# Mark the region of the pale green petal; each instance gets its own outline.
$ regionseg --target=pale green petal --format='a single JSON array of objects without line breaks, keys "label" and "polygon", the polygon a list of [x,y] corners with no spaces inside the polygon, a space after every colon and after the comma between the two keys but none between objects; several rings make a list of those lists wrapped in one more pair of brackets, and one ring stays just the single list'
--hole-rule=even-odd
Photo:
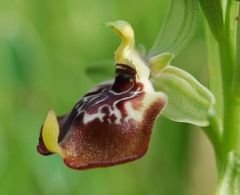
[{"label": "pale green petal", "polygon": [[171,53],[166,52],[161,54],[160,54],[156,56],[150,58],[149,60],[149,64],[151,69],[151,73],[156,75],[160,74],[161,71],[170,64],[175,55]]},{"label": "pale green petal", "polygon": [[153,77],[152,80],[154,86],[157,91],[161,91],[168,95],[168,103],[165,109],[162,113],[162,115],[174,121],[190,123],[199,126],[205,126],[209,125],[209,117],[214,114],[213,106],[215,102],[214,97],[210,91],[196,80],[193,76],[185,71],[173,66],[167,66],[161,73],[158,77]]}]

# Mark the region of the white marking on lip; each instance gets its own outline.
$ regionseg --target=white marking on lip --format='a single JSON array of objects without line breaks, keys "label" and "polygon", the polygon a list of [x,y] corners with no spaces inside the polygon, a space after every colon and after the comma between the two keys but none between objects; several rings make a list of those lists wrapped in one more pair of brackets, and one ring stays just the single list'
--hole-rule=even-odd
[{"label": "white marking on lip", "polygon": [[131,102],[126,102],[124,106],[125,106],[126,112],[127,110],[128,116],[124,119],[127,120],[128,120],[132,118],[137,121],[140,122],[142,121],[144,114],[144,113],[152,104],[158,100],[162,99],[162,100],[166,102],[167,100],[167,98],[165,94],[160,92],[148,92],[150,93],[145,93],[143,100],[141,102],[142,105],[137,109],[134,109]]},{"label": "white marking on lip", "polygon": [[[85,97],[82,101],[83,101],[82,105],[78,108],[78,112],[77,116],[83,113],[83,121],[84,125],[85,125],[90,122],[91,122],[96,119],[99,119],[101,123],[105,121],[103,119],[105,115],[106,117],[106,113],[103,113],[103,108],[107,109],[109,113],[109,116],[115,116],[116,120],[115,118],[114,124],[118,124],[118,126],[121,122],[122,115],[120,110],[117,108],[117,104],[125,100],[131,99],[132,98],[136,96],[140,92],[133,92],[131,96],[129,96],[119,99],[113,103],[112,108],[111,107],[110,105],[106,104],[104,104],[98,108],[97,112],[92,114],[87,113],[87,111],[83,109],[82,111],[82,109],[86,103],[88,103],[89,96]],[[107,99],[107,97],[105,97],[105,98],[96,102],[95,104],[97,104]],[[121,94],[127,93],[127,91],[123,92]],[[97,98],[97,93],[96,96]]]},{"label": "white marking on lip", "polygon": [[[85,125],[95,120],[95,119],[99,119],[100,122],[104,122],[104,118],[106,115],[111,116],[115,116],[115,118],[114,122],[109,118],[106,119],[106,122],[110,124],[114,123],[118,125],[121,124],[122,115],[120,110],[116,107],[120,102],[124,102],[124,107],[127,113],[127,117],[124,118],[125,122],[126,121],[130,119],[133,119],[139,122],[142,121],[144,113],[149,107],[149,106],[159,98],[159,93],[154,92],[154,90],[149,86],[147,87],[148,91],[143,90],[139,87],[138,86],[137,91],[129,92],[133,89],[134,85],[134,82],[131,87],[127,90],[119,93],[114,91],[109,88],[101,90],[100,93],[90,95],[83,98],[82,99],[81,103],[78,103],[75,108],[76,108],[78,113],[76,117],[81,114],[83,113],[83,124]],[[107,91],[107,89],[110,94],[115,95],[117,100],[112,103],[114,104],[110,105],[106,103],[100,106],[97,110],[97,112],[89,114],[87,110],[83,109],[86,104],[90,106],[95,106],[104,101],[108,99],[108,95],[99,100],[91,104],[92,101],[97,99],[98,98],[100,94],[102,94]],[[133,108],[132,103],[131,101],[126,101],[131,99],[144,91],[146,92],[141,102],[142,105],[138,108],[137,109]],[[129,96],[122,97],[124,98],[117,99],[118,97],[116,96],[121,96],[125,94]],[[104,107],[106,112],[102,111]],[[162,98],[164,98],[162,93]],[[145,90],[145,86],[144,84],[144,88]],[[149,84],[148,82],[147,85]]]},{"label": "white marking on lip", "polygon": [[107,120],[109,124],[112,124],[111,120],[108,118]]},{"label": "white marking on lip", "polygon": [[86,124],[96,119],[97,119],[101,120],[99,121],[102,122],[104,121],[103,118],[106,114],[98,111],[97,113],[89,114],[85,111],[82,112],[84,112],[83,123]]},{"label": "white marking on lip", "polygon": [[139,111],[133,108],[132,103],[130,102],[126,102],[124,106],[125,106],[126,112],[127,110],[128,116],[124,119],[127,121],[132,118],[137,121],[139,122],[141,121],[143,116],[142,116],[143,114],[141,110]]},{"label": "white marking on lip", "polygon": [[102,99],[98,101],[97,101],[93,104],[92,105],[92,106],[100,103],[101,102],[105,101],[108,97],[107,96]]}]

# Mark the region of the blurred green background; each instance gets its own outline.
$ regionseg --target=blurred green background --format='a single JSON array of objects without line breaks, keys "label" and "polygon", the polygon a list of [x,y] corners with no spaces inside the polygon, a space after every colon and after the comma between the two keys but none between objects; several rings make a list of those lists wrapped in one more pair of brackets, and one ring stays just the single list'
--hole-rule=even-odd
[{"label": "blurred green background", "polygon": [[[113,59],[113,54],[119,43],[118,37],[102,24],[108,21],[123,19],[128,21],[134,26],[137,42],[145,45],[149,49],[157,35],[168,8],[168,1],[128,0],[99,1],[95,0],[82,1],[78,0],[0,0],[0,195],[7,195],[95,195],[191,195],[210,195],[214,190],[216,179],[216,171],[213,151],[210,144],[201,130],[190,125],[171,122],[160,117],[155,125],[148,153],[141,159],[131,163],[109,168],[80,171],[71,170],[65,166],[61,158],[56,155],[45,157],[38,154],[36,148],[38,141],[39,129],[45,119],[48,109],[53,108],[59,115],[68,112],[79,98],[90,88],[96,84],[86,75],[86,68],[90,68],[92,63],[102,60]],[[188,46],[174,61],[174,65],[181,67],[195,75],[202,83],[207,84],[206,53],[205,39],[201,21],[196,34],[193,40]],[[110,67],[110,71],[114,72],[114,67]]]}]

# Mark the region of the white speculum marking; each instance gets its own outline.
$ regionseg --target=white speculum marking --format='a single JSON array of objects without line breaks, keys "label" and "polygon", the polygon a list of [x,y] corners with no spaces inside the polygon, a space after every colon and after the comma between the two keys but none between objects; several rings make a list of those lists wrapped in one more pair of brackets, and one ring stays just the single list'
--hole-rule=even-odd
[{"label": "white speculum marking", "polygon": [[[158,98],[161,96],[162,99],[163,97],[164,99],[163,94],[159,94],[154,92],[150,92],[146,93],[141,101],[141,106],[137,109],[132,107],[132,102],[130,99],[134,97],[140,93],[138,92],[132,92],[134,93],[130,96],[119,99],[115,101],[112,107],[110,105],[106,104],[101,105],[95,113],[91,114],[89,114],[86,110],[82,109],[89,98],[94,98],[91,96],[83,98],[83,104],[78,108],[78,112],[77,116],[83,113],[83,124],[85,125],[94,120],[97,119],[101,122],[107,122],[110,124],[114,124],[119,125],[121,122],[122,116],[121,111],[117,108],[117,104],[125,100],[124,107],[127,113],[127,117],[124,118],[125,121],[128,121],[129,119],[133,119],[138,122],[142,121],[145,110]],[[110,118],[106,118],[106,121],[103,119],[106,115],[110,117],[114,115],[115,117],[114,123]],[[94,106],[95,105],[103,101],[103,99],[98,100],[100,101],[94,103]],[[108,111],[108,114],[104,112],[103,113],[103,108]],[[94,95],[99,96],[99,93]],[[104,100],[108,99],[105,96]],[[127,93],[125,92],[124,92],[120,94]]]},{"label": "white speculum marking", "polygon": [[[83,98],[81,104],[78,104],[74,107],[76,108],[78,113],[76,117],[81,114],[83,113],[83,124],[85,125],[92,121],[98,118],[100,122],[107,122],[111,125],[113,123],[117,125],[121,124],[122,115],[120,110],[117,107],[118,103],[123,102],[121,101],[126,101],[124,104],[125,109],[128,115],[124,120],[126,121],[132,118],[133,119],[139,121],[141,121],[143,116],[143,112],[145,109],[140,107],[138,111],[132,107],[131,99],[136,96],[143,91],[138,91],[132,92],[132,94],[133,95],[118,99],[113,103],[112,108],[110,105],[106,104],[101,105],[98,109],[97,112],[90,114],[84,109],[83,108],[88,102],[94,100],[104,93],[107,90],[102,90],[100,93],[88,96]],[[135,86],[131,86],[128,90],[120,93],[110,90],[109,89],[109,93],[115,96],[126,94],[131,91],[131,89]],[[108,96],[101,98],[100,100],[93,103],[92,106],[96,105],[106,100],[107,100]],[[106,121],[103,120],[106,115],[110,116],[108,117],[115,116],[115,118],[114,123],[110,118],[106,118]],[[107,108],[107,113],[103,112],[103,107],[106,111]]]},{"label": "white speculum marking", "polygon": [[[113,107],[112,109],[111,106],[107,104],[104,104],[98,108],[98,111],[96,113],[90,114],[85,110],[81,110],[78,115],[81,115],[79,114],[84,113],[83,120],[83,122],[85,125],[90,122],[96,119],[99,119],[101,123],[102,122],[106,122],[102,119],[107,115],[111,116],[115,116],[114,124],[118,124],[118,126],[121,122],[122,116],[121,111],[117,108],[117,104],[121,102],[122,101],[127,100],[135,96],[137,94],[133,94],[132,96],[120,99],[114,102]],[[102,111],[104,109],[102,108],[108,109],[108,112],[110,113],[107,114]],[[112,122],[110,118],[109,119],[108,117],[107,121],[110,125]]]},{"label": "white speculum marking", "polygon": [[[164,100],[163,94],[156,93],[153,88],[149,80],[144,80],[140,83],[144,83],[144,91],[140,87],[135,90],[131,90],[134,88],[134,84],[132,81],[132,86],[125,91],[121,92],[112,91],[110,87],[101,89],[101,84],[89,92],[87,93],[92,93],[97,92],[97,93],[82,98],[81,102],[78,103],[75,107],[78,113],[76,117],[83,113],[83,124],[85,125],[91,122],[96,119],[99,119],[100,122],[106,122],[111,125],[112,123],[117,125],[121,124],[121,120],[123,117],[120,110],[117,107],[118,103],[125,101],[123,105],[127,114],[127,116],[123,119],[126,121],[133,119],[138,122],[142,121],[145,110],[157,99],[161,96]],[[136,96],[140,93],[145,91],[144,97],[141,101],[141,105],[137,109],[133,107],[131,99]],[[87,104],[91,106],[95,106],[99,105],[95,113],[90,113],[83,107]],[[116,100],[110,106],[108,103],[101,105],[100,104],[108,99],[111,96],[115,96]],[[122,96],[126,93],[126,96],[122,98],[118,99],[118,96]],[[93,101],[101,96],[102,96],[98,101]],[[110,117],[114,116],[114,122]],[[105,94],[107,91],[108,95]],[[105,111],[104,113],[103,108]]]}]

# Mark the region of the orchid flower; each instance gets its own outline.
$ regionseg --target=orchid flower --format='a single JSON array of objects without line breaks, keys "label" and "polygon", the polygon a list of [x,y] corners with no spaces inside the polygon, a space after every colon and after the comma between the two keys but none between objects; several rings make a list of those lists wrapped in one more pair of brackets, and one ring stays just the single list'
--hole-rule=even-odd
[{"label": "orchid flower", "polygon": [[115,77],[114,81],[102,82],[88,92],[77,102],[69,113],[63,116],[57,117],[53,110],[49,111],[45,122],[40,132],[39,143],[37,147],[38,152],[43,155],[49,155],[55,153],[59,154],[63,159],[66,165],[74,169],[86,169],[96,167],[103,167],[110,166],[134,160],[143,156],[147,150],[154,122],[159,114],[172,120],[180,122],[185,122],[201,126],[207,126],[211,117],[214,113],[213,105],[215,101],[213,96],[209,90],[202,85],[190,74],[181,69],[170,65],[175,54],[165,52],[145,59],[136,48],[134,32],[130,24],[125,21],[118,21],[106,23],[121,37],[121,43],[114,55],[115,61]]}]

